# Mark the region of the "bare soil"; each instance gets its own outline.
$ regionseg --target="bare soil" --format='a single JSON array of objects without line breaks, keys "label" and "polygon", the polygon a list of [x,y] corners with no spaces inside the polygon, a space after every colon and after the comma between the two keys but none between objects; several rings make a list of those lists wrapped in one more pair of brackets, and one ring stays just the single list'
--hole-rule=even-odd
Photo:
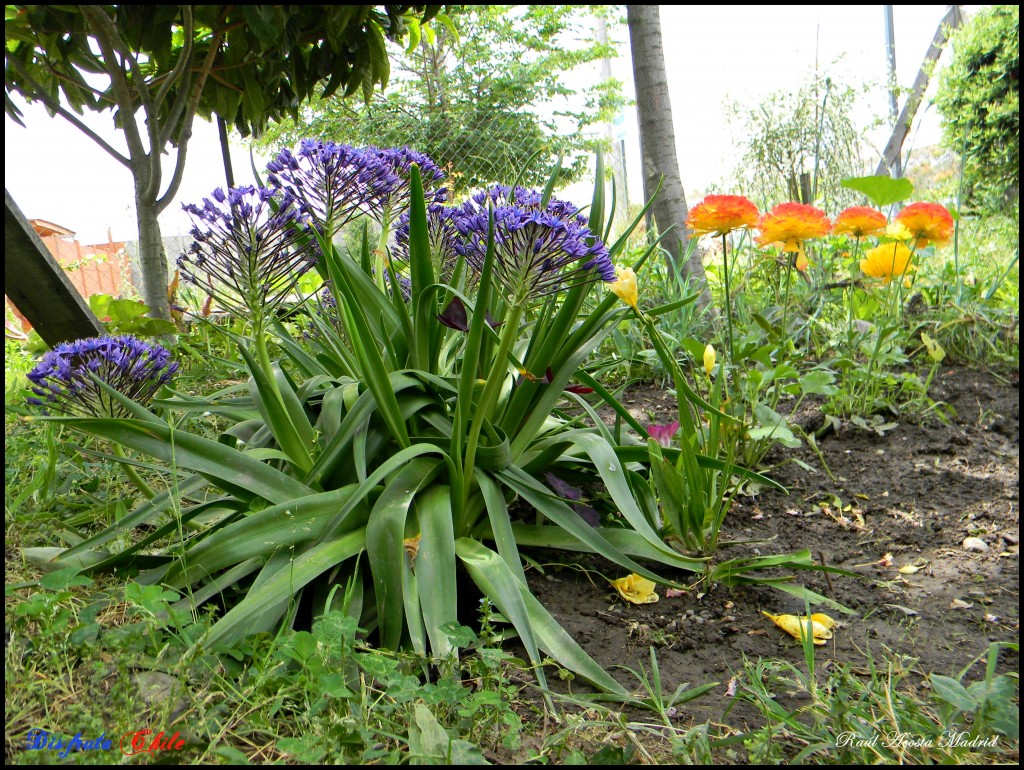
[{"label": "bare soil", "polygon": [[[995,641],[1016,641],[1019,631],[1019,375],[999,376],[953,366],[936,375],[929,396],[951,408],[948,425],[933,416],[922,421],[892,417],[898,425],[882,435],[845,425],[817,442],[832,476],[809,447],[772,453],[768,459],[778,464],[768,474],[789,489],[787,494],[768,489],[739,499],[727,516],[723,540],[761,542],[723,549],[720,559],[743,555],[786,553],[810,548],[816,559],[858,574],[855,578],[813,572],[797,576],[805,585],[854,611],[854,615],[828,611],[840,621],[831,642],[817,650],[817,660],[856,663],[889,650],[918,660],[913,673],[956,676]],[[680,725],[720,722],[731,699],[725,695],[731,678],[741,671],[744,659],[771,658],[801,663],[804,649],[762,616],[761,612],[804,614],[802,601],[769,587],[703,587],[647,605],[626,604],[598,574],[620,577],[606,561],[588,556],[564,566],[550,566],[529,576],[534,593],[587,652],[606,668],[649,666],[649,648],[654,645],[665,691],[670,693],[680,684],[700,685],[717,681],[720,686],[679,710]],[[642,422],[671,420],[673,402],[659,389],[650,386],[631,389],[624,400]],[[757,713],[739,704],[728,713],[728,725],[740,730],[758,726]],[[794,418],[813,429],[821,424],[820,409],[811,407]],[[622,668],[612,669],[623,684],[634,688],[638,681]],[[963,545],[966,537],[979,538],[988,549],[974,552]],[[1018,671],[1017,657],[1005,653],[1001,665]],[[981,678],[983,663],[969,672],[968,679]],[[910,564],[921,569],[912,573],[899,571]]]}]

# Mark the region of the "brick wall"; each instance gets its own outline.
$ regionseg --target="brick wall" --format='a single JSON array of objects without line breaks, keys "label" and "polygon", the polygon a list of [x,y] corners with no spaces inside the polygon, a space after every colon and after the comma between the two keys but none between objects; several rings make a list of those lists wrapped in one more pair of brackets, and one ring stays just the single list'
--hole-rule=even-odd
[{"label": "brick wall", "polygon": [[[71,282],[85,300],[95,294],[108,294],[114,297],[137,294],[132,279],[131,266],[124,242],[109,241],[105,244],[82,245],[75,237],[73,232],[49,222],[34,219],[30,221],[39,236],[59,265],[63,267]],[[20,321],[22,330],[26,332],[32,327],[5,296],[5,304]]]}]

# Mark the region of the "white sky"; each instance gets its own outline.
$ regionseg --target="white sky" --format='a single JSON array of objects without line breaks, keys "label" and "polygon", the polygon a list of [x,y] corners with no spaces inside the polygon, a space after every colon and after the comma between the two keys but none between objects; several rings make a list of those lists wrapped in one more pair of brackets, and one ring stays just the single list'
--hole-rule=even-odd
[{"label": "white sky", "polygon": [[[724,107],[731,100],[752,107],[775,89],[794,90],[817,65],[841,83],[877,83],[861,120],[866,125],[872,116],[889,114],[882,5],[776,6],[661,6],[661,14],[681,174],[688,197],[723,178],[730,171],[733,142]],[[40,106],[24,108],[26,129],[5,119],[5,185],[26,217],[46,219],[75,231],[83,243],[106,242],[109,227],[115,240],[136,240],[132,179],[128,171],[62,118],[50,118]],[[197,119],[189,147],[185,174],[178,196],[161,218],[164,236],[185,234],[191,226],[180,205],[199,201],[225,182],[216,127]],[[937,5],[897,5],[894,9],[898,85],[909,88],[947,6]],[[924,104],[917,114],[922,130],[909,138],[919,148],[939,141],[938,116]],[[111,114],[86,114],[83,120],[121,149],[125,145],[113,127]],[[625,114],[627,165],[635,170],[639,154],[634,110]],[[253,183],[248,150],[234,145],[232,152],[236,184]],[[633,94],[628,43],[613,66],[613,74],[625,82],[627,93]],[[639,173],[630,175],[631,197],[638,198]],[[629,43],[626,29],[611,32],[614,38]],[[876,140],[879,148],[886,142],[887,133]],[[968,15],[980,6],[964,6]],[[256,161],[261,172],[266,159]],[[171,174],[168,155],[165,175]]]}]

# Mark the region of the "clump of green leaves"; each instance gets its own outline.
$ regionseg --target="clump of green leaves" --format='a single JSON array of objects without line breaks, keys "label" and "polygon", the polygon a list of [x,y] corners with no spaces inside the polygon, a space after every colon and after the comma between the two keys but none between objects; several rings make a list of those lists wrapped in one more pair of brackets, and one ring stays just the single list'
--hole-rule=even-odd
[{"label": "clump of green leaves", "polygon": [[982,9],[953,34],[951,42],[953,54],[950,64],[942,71],[936,102],[942,121],[945,142],[953,151],[961,154],[964,167],[965,202],[972,208],[1003,210],[1013,207],[1019,196],[1019,6],[995,6]]}]

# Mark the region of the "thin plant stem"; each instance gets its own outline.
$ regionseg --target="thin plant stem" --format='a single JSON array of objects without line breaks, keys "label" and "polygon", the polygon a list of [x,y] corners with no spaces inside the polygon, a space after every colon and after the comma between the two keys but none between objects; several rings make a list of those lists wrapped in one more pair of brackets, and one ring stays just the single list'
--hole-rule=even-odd
[{"label": "thin plant stem", "polygon": [[722,235],[723,247],[723,259],[726,311],[728,336],[729,354],[729,364],[735,364],[734,349],[734,340],[732,316],[730,287],[729,264],[727,250],[727,236],[724,232]]},{"label": "thin plant stem", "polygon": [[156,493],[141,477],[130,462],[128,457],[123,448],[120,444],[114,442],[113,445],[114,454],[123,461],[119,463],[127,476],[132,483],[145,498],[150,499],[155,497]]},{"label": "thin plant stem", "polygon": [[[780,329],[780,340],[778,364],[782,364],[789,357],[788,344],[789,338],[787,333],[789,304],[792,270],[792,260],[787,254],[786,279],[784,292],[783,303],[782,325]],[[773,411],[778,403],[781,391],[781,383],[780,379],[776,378],[773,390],[772,405]]]},{"label": "thin plant stem", "polygon": [[[850,286],[848,294],[848,313],[847,340],[851,361],[855,360],[856,354],[856,348],[854,344],[854,334],[853,330],[854,318],[854,297],[856,278],[856,256],[854,262],[854,269],[851,273],[850,282]],[[860,245],[861,241],[860,236],[856,236],[855,241],[855,254],[860,255]]]},{"label": "thin plant stem", "polygon": [[465,494],[468,494],[475,466],[475,457],[484,420],[490,416],[494,401],[507,374],[509,355],[519,330],[519,321],[523,312],[522,302],[516,302],[510,306],[497,350],[485,382],[484,389],[472,418],[464,456],[463,476],[467,481]]}]

